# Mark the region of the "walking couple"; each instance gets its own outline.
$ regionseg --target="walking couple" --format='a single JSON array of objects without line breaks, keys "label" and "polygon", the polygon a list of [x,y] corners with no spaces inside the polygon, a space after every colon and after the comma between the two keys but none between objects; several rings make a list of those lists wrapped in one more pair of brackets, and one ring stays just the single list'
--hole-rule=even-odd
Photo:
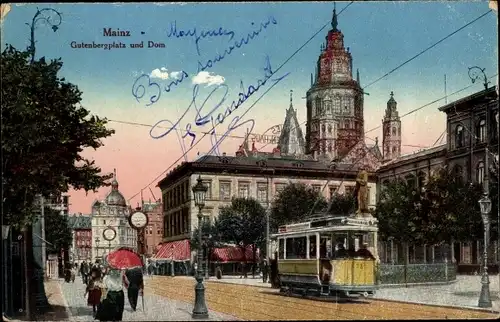
[{"label": "walking couple", "polygon": [[[131,307],[135,312],[139,293],[143,288],[143,283],[142,274],[132,274],[136,272],[127,272],[115,269],[108,269],[105,277],[101,282],[101,277],[97,270],[92,270],[92,277],[87,287],[85,295],[89,293],[88,301],[88,305],[92,306],[94,318],[101,321],[122,321],[124,308],[124,286],[128,288],[128,296]],[[130,281],[128,276],[130,276]]]}]

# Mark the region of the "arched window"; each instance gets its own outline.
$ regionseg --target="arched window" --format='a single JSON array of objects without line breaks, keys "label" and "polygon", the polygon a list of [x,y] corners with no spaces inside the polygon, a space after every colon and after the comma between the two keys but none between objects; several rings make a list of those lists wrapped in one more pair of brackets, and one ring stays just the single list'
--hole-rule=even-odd
[{"label": "arched window", "polygon": [[415,187],[416,183],[415,176],[412,174],[410,174],[406,176],[405,179],[408,185],[412,187]]},{"label": "arched window", "polygon": [[393,155],[397,154],[397,147],[392,147],[392,151]]},{"label": "arched window", "polygon": [[326,109],[326,113],[331,113],[331,104],[332,104],[330,99],[328,99],[324,101],[324,105]]},{"label": "arched window", "polygon": [[350,124],[348,120],[346,120],[344,124],[344,128],[347,129],[351,128],[350,127]]},{"label": "arched window", "polygon": [[325,131],[325,124],[322,124],[321,127],[322,135],[324,135]]},{"label": "arched window", "polygon": [[330,152],[331,154],[332,150],[332,145],[333,144],[329,143],[328,148],[328,152]]},{"label": "arched window", "polygon": [[341,99],[339,95],[337,95],[334,97],[333,106],[334,113],[338,114],[340,111],[341,103]]},{"label": "arched window", "polygon": [[320,98],[316,98],[315,107],[316,107],[317,115],[321,115],[323,114],[322,103],[321,99]]},{"label": "arched window", "polygon": [[419,172],[418,177],[418,187],[422,189],[425,185],[426,181],[426,174],[423,172]]},{"label": "arched window", "polygon": [[486,141],[486,123],[485,119],[481,119],[478,123],[476,129],[476,133],[477,141],[478,143],[482,143]]},{"label": "arched window", "polygon": [[455,177],[457,177],[462,178],[463,176],[463,168],[459,165],[455,165],[453,168],[453,172],[452,172]]},{"label": "arched window", "polygon": [[456,148],[460,148],[464,146],[464,130],[462,125],[458,125],[456,128],[455,133],[455,142]]},{"label": "arched window", "polygon": [[478,183],[482,184],[484,180],[485,171],[484,162],[482,162],[482,161],[478,163],[477,168],[477,176],[476,178]]},{"label": "arched window", "polygon": [[332,127],[329,123],[328,128],[328,133],[331,134],[332,132]]},{"label": "arched window", "polygon": [[395,136],[397,135],[397,129],[398,128],[394,127],[392,129],[392,135]]}]

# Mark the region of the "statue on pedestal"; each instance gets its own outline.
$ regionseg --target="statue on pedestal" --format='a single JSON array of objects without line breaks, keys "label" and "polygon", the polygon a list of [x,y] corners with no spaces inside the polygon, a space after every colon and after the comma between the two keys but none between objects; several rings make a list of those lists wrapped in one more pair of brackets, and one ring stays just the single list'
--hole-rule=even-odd
[{"label": "statue on pedestal", "polygon": [[360,216],[367,217],[371,216],[368,207],[368,201],[369,199],[367,183],[368,185],[368,174],[364,166],[360,166],[360,171],[357,176],[356,181],[356,187],[355,191],[357,206],[356,216]]}]

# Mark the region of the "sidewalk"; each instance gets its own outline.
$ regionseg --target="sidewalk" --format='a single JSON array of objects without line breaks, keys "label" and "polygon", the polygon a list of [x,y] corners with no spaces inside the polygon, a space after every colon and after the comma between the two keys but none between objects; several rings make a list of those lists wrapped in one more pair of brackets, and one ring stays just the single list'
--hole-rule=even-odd
[{"label": "sidewalk", "polygon": [[[128,302],[126,291],[125,292],[125,308],[123,316],[123,321],[189,321],[193,320],[191,314],[193,308],[193,304],[173,300],[152,294],[145,294],[144,301],[144,309],[143,311],[142,300],[140,296],[138,301],[137,312],[133,312]],[[58,282],[62,289],[70,315],[68,321],[93,321],[92,314],[92,307],[88,306],[84,296],[85,290],[85,286],[82,282],[81,278],[77,278],[74,283],[66,283],[62,280]],[[211,311],[209,313],[210,317],[209,320],[223,321],[224,320],[235,320],[234,317]]]},{"label": "sidewalk", "polygon": [[[459,275],[455,283],[444,285],[380,288],[373,297],[375,299],[408,302],[421,304],[449,306],[478,309],[478,302],[481,289],[481,276]],[[239,276],[224,276],[221,280],[211,277],[208,282],[227,283],[266,288],[270,288],[270,283],[262,283],[262,278],[254,278],[240,279]],[[498,275],[490,276],[490,295],[493,305],[491,309],[500,313],[499,284],[499,280]]]}]

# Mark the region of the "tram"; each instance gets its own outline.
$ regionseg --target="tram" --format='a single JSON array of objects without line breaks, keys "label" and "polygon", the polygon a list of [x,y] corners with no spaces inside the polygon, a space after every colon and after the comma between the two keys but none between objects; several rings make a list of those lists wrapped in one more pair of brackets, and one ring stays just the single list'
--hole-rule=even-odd
[{"label": "tram", "polygon": [[297,293],[304,295],[311,293],[318,296],[355,297],[362,296],[366,297],[374,295],[376,288],[376,251],[378,226],[375,217],[365,218],[330,216],[310,218],[308,222],[280,226],[278,233],[271,235],[277,240],[278,248],[278,274],[280,282],[280,291],[290,294]]}]

